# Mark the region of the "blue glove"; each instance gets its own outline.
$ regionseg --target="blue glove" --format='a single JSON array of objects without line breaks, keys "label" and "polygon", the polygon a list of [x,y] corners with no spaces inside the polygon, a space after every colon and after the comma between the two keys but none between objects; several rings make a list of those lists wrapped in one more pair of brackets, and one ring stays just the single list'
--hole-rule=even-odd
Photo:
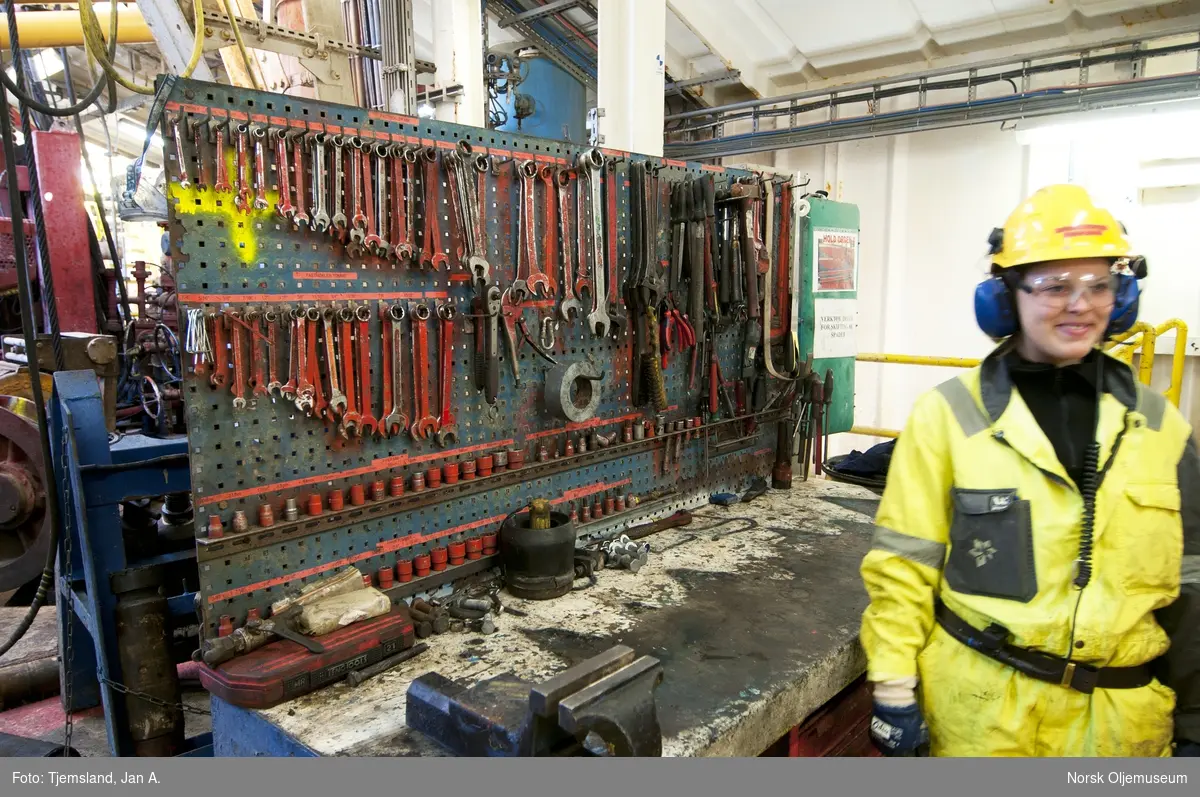
[{"label": "blue glove", "polygon": [[870,736],[875,747],[886,756],[911,756],[916,754],[917,750],[929,743],[928,730],[921,711],[916,703],[902,707],[882,705],[875,701],[870,726]]},{"label": "blue glove", "polygon": [[1200,757],[1200,743],[1184,740],[1178,740],[1172,757]]}]

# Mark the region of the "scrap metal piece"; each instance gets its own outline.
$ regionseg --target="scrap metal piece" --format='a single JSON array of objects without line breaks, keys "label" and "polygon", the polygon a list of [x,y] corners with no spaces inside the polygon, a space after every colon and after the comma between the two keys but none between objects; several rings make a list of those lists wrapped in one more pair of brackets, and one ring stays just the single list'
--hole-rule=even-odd
[{"label": "scrap metal piece", "polygon": [[556,366],[547,373],[545,389],[545,404],[548,411],[555,416],[573,422],[585,421],[593,418],[601,401],[601,387],[599,383],[603,378],[603,373],[598,373],[593,363],[585,361]]}]

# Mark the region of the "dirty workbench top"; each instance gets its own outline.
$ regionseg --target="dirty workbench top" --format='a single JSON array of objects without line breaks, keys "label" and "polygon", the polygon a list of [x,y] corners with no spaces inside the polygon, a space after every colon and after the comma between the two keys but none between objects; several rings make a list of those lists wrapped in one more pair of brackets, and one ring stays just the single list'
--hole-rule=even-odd
[{"label": "dirty workbench top", "polygon": [[343,682],[260,713],[262,717],[318,754],[370,756],[440,755],[440,748],[405,726],[405,692],[412,679],[430,670],[469,684],[506,672],[534,682],[621,643],[663,661],[664,679],[656,694],[665,756],[755,756],[862,674],[866,665],[856,639],[861,615],[868,601],[857,569],[870,544],[877,496],[865,488],[816,479],[727,508],[708,505],[693,510],[693,524],[652,535],[649,562],[637,575],[624,570],[601,570],[597,585],[550,601],[523,601],[501,593],[505,605],[527,612],[529,616],[499,615],[495,634],[449,633],[429,638],[430,651],[354,689]]}]

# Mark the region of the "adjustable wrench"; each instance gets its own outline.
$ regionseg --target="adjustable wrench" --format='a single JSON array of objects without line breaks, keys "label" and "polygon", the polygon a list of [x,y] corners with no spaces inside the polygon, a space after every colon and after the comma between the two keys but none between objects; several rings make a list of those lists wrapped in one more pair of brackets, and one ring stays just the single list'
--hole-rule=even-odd
[{"label": "adjustable wrench", "polygon": [[363,194],[363,204],[365,205],[366,227],[363,245],[368,253],[377,255],[385,249],[385,244],[377,229],[375,203],[377,198],[376,193],[373,189],[371,156],[372,152],[372,143],[365,141],[360,141],[362,149],[361,161]]},{"label": "adjustable wrench", "polygon": [[431,315],[429,307],[424,302],[415,305],[410,315],[414,342],[413,364],[414,368],[414,384],[415,420],[410,431],[413,439],[426,439],[438,431],[437,421],[429,411],[428,390],[429,367],[428,360],[427,322]]},{"label": "adjustable wrench", "polygon": [[264,320],[267,326],[268,367],[268,373],[267,394],[279,395],[282,387],[278,374],[278,340],[277,329],[279,321],[279,317],[275,310],[267,310],[264,314]]},{"label": "adjustable wrench", "polygon": [[344,438],[352,434],[361,435],[359,424],[361,419],[355,392],[355,379],[354,356],[352,341],[352,322],[355,317],[354,311],[349,308],[343,308],[338,312],[342,375],[342,383],[345,389],[346,403],[347,408],[342,417],[341,433]]},{"label": "adjustable wrench", "polygon": [[363,247],[366,236],[366,230],[367,218],[362,208],[361,165],[362,158],[361,141],[358,137],[351,137],[346,143],[351,151],[351,211],[348,252],[355,257],[361,257],[363,253]]},{"label": "adjustable wrench", "polygon": [[291,189],[286,138],[283,130],[272,130],[270,135],[275,147],[275,154],[277,177],[279,192],[279,200],[277,204],[277,211],[282,218],[291,221],[295,213],[296,209],[291,200]]},{"label": "adjustable wrench", "polygon": [[370,310],[368,305],[363,304],[355,308],[356,328],[356,339],[358,350],[358,369],[360,382],[359,386],[360,434],[373,437],[378,430],[379,424],[373,413],[373,382],[371,374],[371,342],[369,331]]},{"label": "adjustable wrench", "polygon": [[394,436],[409,428],[409,418],[403,413],[402,386],[402,322],[405,316],[404,306],[400,304],[389,306],[380,303],[379,308],[379,315],[382,332],[381,336],[384,350],[382,379],[383,391],[383,408],[391,411],[380,421],[380,432],[386,437]]},{"label": "adjustable wrench", "polygon": [[328,308],[323,314],[323,321],[324,341],[326,356],[326,363],[330,378],[330,387],[329,412],[333,418],[341,418],[347,409],[347,398],[340,388],[338,363],[335,336],[335,310]]},{"label": "adjustable wrench", "polygon": [[288,381],[280,387],[280,394],[283,399],[290,401],[295,400],[298,381],[297,371],[298,363],[299,320],[301,311],[293,307],[288,314],[290,322],[288,361]]},{"label": "adjustable wrench", "polygon": [[392,250],[387,239],[388,223],[390,219],[388,198],[389,194],[387,186],[389,145],[377,141],[373,148],[376,171],[375,175],[376,233],[375,253],[378,257],[387,258]]},{"label": "adjustable wrench", "polygon": [[180,178],[179,184],[182,189],[189,189],[192,185],[189,177],[188,162],[184,148],[184,140],[187,134],[187,119],[183,118],[183,129],[181,133],[181,116],[177,114],[170,114],[170,120],[175,146]]},{"label": "adjustable wrench", "polygon": [[574,284],[575,279],[574,258],[569,232],[571,228],[570,221],[570,183],[574,174],[570,169],[560,168],[554,173],[557,186],[559,213],[559,231],[562,253],[564,298],[560,305],[560,315],[565,322],[572,323],[574,318],[582,313],[582,306],[575,293]]},{"label": "adjustable wrench", "polygon": [[604,164],[604,155],[598,150],[593,148],[581,154],[578,159],[579,172],[587,178],[590,206],[589,240],[593,273],[592,300],[593,308],[587,317],[588,325],[594,336],[604,338],[611,332],[612,323],[608,313],[608,291],[605,282],[606,267],[603,250],[604,237],[602,216],[603,212],[601,178],[601,168]]},{"label": "adjustable wrench", "polygon": [[298,130],[289,130],[288,134],[292,139],[292,158],[294,167],[296,210],[292,217],[293,224],[300,228],[307,227],[310,220],[305,206],[306,198],[305,174],[303,154],[306,143],[304,133]]},{"label": "adjustable wrench", "polygon": [[322,233],[329,229],[330,221],[326,204],[326,169],[325,148],[326,134],[318,133],[313,137],[312,148],[313,153],[311,170],[313,181],[313,213],[311,219],[311,229],[318,233]]},{"label": "adjustable wrench", "polygon": [[236,313],[231,313],[228,322],[231,326],[233,346],[233,353],[234,373],[232,387],[232,392],[234,396],[233,407],[236,411],[246,408],[246,378],[244,366],[244,353],[243,348],[244,330],[240,322],[240,316]]},{"label": "adjustable wrench", "polygon": [[438,157],[435,147],[425,147],[420,152],[425,164],[423,184],[425,195],[423,211],[425,223],[425,230],[420,262],[423,267],[428,265],[435,270],[439,270],[448,264],[448,256],[441,251],[442,239],[439,220],[438,185],[439,180]]},{"label": "adjustable wrench", "polygon": [[315,322],[321,317],[317,308],[308,308],[299,320],[298,339],[298,364],[297,368],[298,382],[296,404],[299,409],[311,416],[314,404],[315,386],[311,380],[312,371],[308,357],[317,358]]},{"label": "adjustable wrench", "polygon": [[437,306],[437,313],[440,321],[439,348],[440,355],[439,374],[441,408],[436,436],[436,443],[442,447],[458,442],[456,420],[451,409],[453,393],[453,326],[456,313],[455,308],[448,302]]},{"label": "adjustable wrench", "polygon": [[224,335],[225,323],[224,316],[219,313],[213,316],[213,334],[212,338],[213,356],[213,366],[210,378],[210,384],[215,388],[223,387],[226,383],[228,368],[225,334]]},{"label": "adjustable wrench", "polygon": [[267,132],[265,127],[256,124],[250,130],[250,135],[254,142],[255,194],[252,207],[257,210],[265,210],[269,205],[266,194],[267,186],[266,174],[267,170],[266,145]]},{"label": "adjustable wrench", "polygon": [[333,213],[330,219],[330,233],[339,239],[344,237],[348,221],[344,211],[345,180],[344,175],[344,152],[345,138],[340,135],[333,135],[330,139],[332,150],[333,169],[332,194],[332,203]]},{"label": "adjustable wrench", "polygon": [[228,166],[225,156],[225,135],[228,125],[227,120],[212,125],[212,131],[216,164],[214,190],[221,193],[228,193],[233,190],[228,180]]},{"label": "adjustable wrench", "polygon": [[252,328],[251,335],[253,370],[250,380],[251,396],[270,396],[267,385],[266,370],[266,358],[264,352],[264,343],[262,337],[258,334],[261,330],[257,310],[247,313],[246,318],[251,324]]},{"label": "adjustable wrench", "polygon": [[407,207],[410,200],[411,188],[405,188],[405,173],[407,169],[407,152],[400,144],[391,144],[390,151],[392,168],[391,187],[391,230],[390,239],[392,255],[399,261],[411,260],[413,252]]},{"label": "adjustable wrench", "polygon": [[235,194],[234,206],[243,212],[248,212],[252,204],[252,194],[248,172],[247,149],[248,125],[239,123],[236,128],[236,169],[234,186]]}]

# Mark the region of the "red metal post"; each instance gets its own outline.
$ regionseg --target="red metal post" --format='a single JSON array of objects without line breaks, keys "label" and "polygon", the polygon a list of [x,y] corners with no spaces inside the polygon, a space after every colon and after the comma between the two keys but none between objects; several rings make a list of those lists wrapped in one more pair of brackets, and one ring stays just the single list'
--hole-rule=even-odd
[{"label": "red metal post", "polygon": [[63,332],[97,332],[98,326],[93,291],[92,264],[87,228],[87,219],[80,176],[81,144],[77,134],[64,131],[33,131],[34,156],[40,182],[48,250],[39,257],[39,262],[48,263],[52,273],[60,327]]}]

